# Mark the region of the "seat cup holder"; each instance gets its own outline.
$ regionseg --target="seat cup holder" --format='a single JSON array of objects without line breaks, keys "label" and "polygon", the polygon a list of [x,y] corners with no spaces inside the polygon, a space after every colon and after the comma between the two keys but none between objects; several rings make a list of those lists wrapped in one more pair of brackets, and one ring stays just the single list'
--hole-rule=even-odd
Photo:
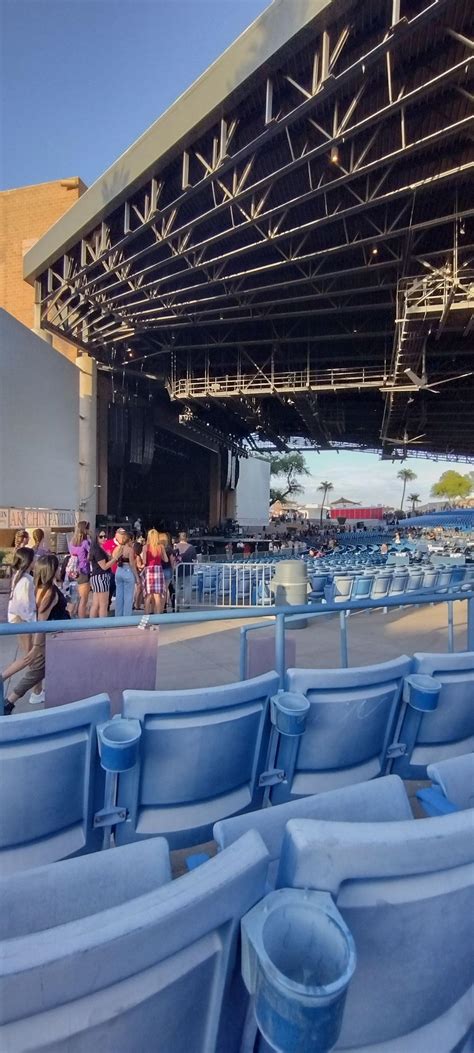
[{"label": "seat cup holder", "polygon": [[421,712],[433,712],[437,707],[442,686],[441,683],[431,676],[422,674],[412,674],[405,678],[404,685],[403,700],[411,706],[412,708]]},{"label": "seat cup holder", "polygon": [[114,773],[127,771],[134,767],[138,761],[141,726],[139,720],[132,718],[125,718],[118,716],[111,720],[97,726],[98,745],[101,765],[105,771]]},{"label": "seat cup holder", "polygon": [[282,692],[271,698],[271,722],[280,734],[290,736],[300,736],[304,733],[306,721],[310,708],[309,700],[303,694],[296,692]]},{"label": "seat cup holder", "polygon": [[268,895],[242,919],[242,974],[247,989],[254,997],[256,1023],[266,1042],[275,1053],[325,1053],[333,1048],[340,1033],[346,995],[356,964],[355,945],[351,934],[328,893],[293,889],[282,889]]}]

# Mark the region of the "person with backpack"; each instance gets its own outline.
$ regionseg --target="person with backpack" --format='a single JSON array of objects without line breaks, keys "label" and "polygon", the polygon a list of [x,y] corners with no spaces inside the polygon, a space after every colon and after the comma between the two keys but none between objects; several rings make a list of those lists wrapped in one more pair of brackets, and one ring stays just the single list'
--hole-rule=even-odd
[{"label": "person with backpack", "polygon": [[88,616],[87,607],[90,590],[90,578],[89,555],[90,548],[89,529],[89,523],[85,521],[79,521],[72,539],[68,546],[70,556],[66,568],[66,577],[68,581],[76,583],[79,595],[78,618],[84,618]]},{"label": "person with backpack", "polygon": [[[30,702],[33,697],[36,702],[44,702],[44,692],[34,692],[34,688],[41,685],[45,675],[45,634],[35,634],[32,638],[31,646],[26,654],[13,662],[3,672],[2,677],[4,682],[19,671],[26,670],[24,675],[14,689],[8,692],[4,710],[4,715],[10,715],[14,709],[17,701],[31,689]],[[36,609],[38,620],[69,620],[65,598],[55,583],[58,566],[58,560],[55,555],[51,554],[38,558],[35,564],[34,575]]]}]

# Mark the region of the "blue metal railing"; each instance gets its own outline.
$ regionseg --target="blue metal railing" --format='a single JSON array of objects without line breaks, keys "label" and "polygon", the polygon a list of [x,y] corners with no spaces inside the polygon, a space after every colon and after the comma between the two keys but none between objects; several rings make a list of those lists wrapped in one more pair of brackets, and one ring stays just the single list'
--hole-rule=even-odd
[{"label": "blue metal railing", "polygon": [[[330,614],[339,614],[340,649],[341,667],[348,667],[348,622],[346,612],[410,607],[436,603],[446,603],[448,607],[448,650],[454,651],[454,626],[453,603],[459,601],[467,603],[467,650],[474,650],[474,588],[438,593],[434,591],[389,596],[380,600],[353,600],[344,602],[268,608],[257,607],[177,613],[173,614],[89,619],[76,619],[69,621],[51,621],[34,623],[34,633],[46,634],[96,629],[107,629],[111,631],[116,628],[136,626],[140,629],[146,629],[148,625],[169,625],[241,620],[260,620],[260,625],[241,629],[240,669],[241,678],[245,678],[246,651],[243,651],[242,638],[251,628],[256,629],[273,622],[275,627],[275,664],[280,680],[280,686],[284,687],[286,669],[285,658],[285,633],[287,625],[291,627],[292,620],[298,617],[312,618]],[[1,623],[0,628],[0,637],[25,635],[25,623]],[[3,681],[0,675],[0,713],[3,713]]]}]

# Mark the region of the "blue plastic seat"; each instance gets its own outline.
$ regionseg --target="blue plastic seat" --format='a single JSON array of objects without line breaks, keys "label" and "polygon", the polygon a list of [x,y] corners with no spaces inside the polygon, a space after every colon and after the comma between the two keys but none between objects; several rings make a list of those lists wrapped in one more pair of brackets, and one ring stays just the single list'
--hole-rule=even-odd
[{"label": "blue plastic seat", "polygon": [[265,843],[270,859],[268,883],[272,888],[275,884],[282,843],[287,822],[295,818],[309,818],[353,822],[385,822],[412,818],[411,808],[402,780],[395,776],[387,776],[378,779],[311,796],[293,800],[287,803],[219,821],[214,827],[213,834],[220,851],[238,840],[245,832],[252,829],[257,831]]},{"label": "blue plastic seat", "polygon": [[430,712],[421,712],[407,705],[398,737],[405,752],[393,761],[392,770],[403,778],[422,779],[427,778],[427,766],[445,759],[465,754],[474,750],[474,652],[462,652],[455,654],[415,654],[413,672],[434,677],[442,686],[436,709]]},{"label": "blue plastic seat", "polygon": [[118,804],[127,808],[130,818],[116,827],[117,844],[162,834],[166,836],[171,847],[176,848],[203,842],[211,836],[213,824],[221,818],[260,807],[264,790],[259,787],[259,777],[265,768],[269,738],[269,699],[278,689],[277,673],[268,673],[239,683],[184,691],[124,692],[124,716],[138,718],[142,725],[140,765],[119,777]]},{"label": "blue plastic seat", "polygon": [[34,868],[0,879],[0,900],[2,904],[0,915],[0,940],[27,936],[111,909],[137,897],[142,896],[171,881],[171,870],[168,844],[164,838],[155,838],[139,844],[90,854],[85,864],[83,855]]},{"label": "blue plastic seat", "polygon": [[471,810],[435,818],[389,823],[341,823],[312,820],[289,820],[284,841],[277,885],[329,892],[351,932],[357,948],[357,965],[347,996],[341,1031],[335,1050],[353,1053],[446,1053],[470,1050],[469,1037],[473,1023],[473,990],[474,892],[472,880],[474,842]]},{"label": "blue plastic seat", "polygon": [[[3,1053],[38,1050],[60,1053],[89,1053],[92,1049],[112,1053],[137,1053],[159,1050],[165,1053],[239,1053],[248,1000],[240,978],[239,930],[241,917],[264,895],[268,856],[259,835],[252,832],[192,873],[100,912],[36,933],[34,941],[20,936],[8,940],[8,954],[0,961],[0,1021],[3,1025],[1,1047]],[[89,857],[81,858],[71,894],[88,880]],[[128,865],[132,870],[140,868],[143,846],[135,845],[129,847]]]},{"label": "blue plastic seat", "polygon": [[437,584],[438,578],[438,570],[434,568],[425,568],[423,576],[423,588],[433,590]]},{"label": "blue plastic seat", "polygon": [[423,586],[423,570],[420,568],[412,568],[409,573],[406,588],[407,593],[419,591]]},{"label": "blue plastic seat", "polygon": [[408,570],[399,570],[394,572],[391,584],[390,585],[389,595],[391,596],[404,594],[408,585],[409,575]]},{"label": "blue plastic seat", "polygon": [[311,704],[304,734],[300,739],[281,736],[275,766],[286,773],[286,780],[272,788],[272,802],[276,804],[297,797],[305,796],[368,780],[384,774],[386,763],[386,751],[390,743],[399,708],[403,678],[411,671],[412,661],[407,655],[378,665],[347,669],[325,670],[289,669],[287,675],[287,690],[304,693]]},{"label": "blue plastic seat", "polygon": [[0,873],[4,875],[19,870],[48,863],[85,852],[92,852],[101,848],[103,831],[93,827],[93,816],[104,804],[104,774],[99,764],[95,726],[110,717],[110,703],[106,694],[39,712],[13,715],[0,721],[0,772],[2,806],[0,810]]},{"label": "blue plastic seat", "polygon": [[392,572],[387,573],[380,573],[375,576],[372,586],[371,599],[376,600],[381,600],[386,598],[389,593],[392,580]]},{"label": "blue plastic seat", "polygon": [[333,603],[348,601],[351,599],[352,591],[354,583],[354,577],[347,575],[336,575],[331,583],[326,585],[324,589],[325,598],[327,602],[335,602]]},{"label": "blue plastic seat", "polygon": [[351,598],[353,600],[367,599],[371,597],[371,593],[373,584],[373,577],[364,573],[361,576],[356,578],[353,588]]},{"label": "blue plastic seat", "polygon": [[470,808],[474,808],[474,754],[470,753],[462,756],[441,761],[437,764],[428,765],[427,773],[433,785],[417,792],[417,796],[422,803],[426,814],[430,816],[444,814],[454,811]]}]

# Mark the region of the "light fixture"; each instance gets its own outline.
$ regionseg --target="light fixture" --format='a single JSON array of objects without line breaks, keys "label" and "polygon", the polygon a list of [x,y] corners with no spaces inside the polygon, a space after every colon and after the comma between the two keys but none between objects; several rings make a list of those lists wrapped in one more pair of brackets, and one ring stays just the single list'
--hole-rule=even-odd
[{"label": "light fixture", "polygon": [[331,149],[330,155],[330,159],[331,163],[336,164],[340,163],[339,162],[339,150],[337,146],[333,146]]},{"label": "light fixture", "polygon": [[377,246],[373,246],[371,252],[373,256],[379,255],[378,254],[378,248]]}]

